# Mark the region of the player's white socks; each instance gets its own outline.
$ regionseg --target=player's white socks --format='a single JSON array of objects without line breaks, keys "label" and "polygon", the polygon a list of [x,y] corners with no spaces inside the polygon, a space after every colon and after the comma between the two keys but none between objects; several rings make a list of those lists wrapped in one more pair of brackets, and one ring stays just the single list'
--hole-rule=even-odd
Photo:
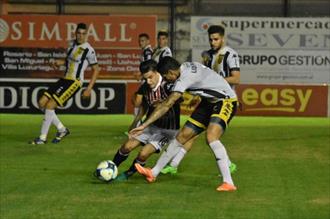
[{"label": "player's white socks", "polygon": [[177,168],[182,160],[186,154],[187,153],[186,149],[182,147],[183,148],[180,148],[178,152],[172,160],[170,164],[170,166]]},{"label": "player's white socks", "polygon": [[213,151],[216,159],[219,170],[220,170],[223,177],[223,181],[232,185],[234,185],[230,172],[228,162],[228,156],[225,148],[223,144],[218,140],[211,142],[209,145]]},{"label": "player's white socks", "polygon": [[54,110],[46,109],[45,112],[44,118],[42,124],[40,137],[39,137],[40,139],[45,141],[47,137],[48,132],[51,124],[52,123],[55,112]]},{"label": "player's white socks", "polygon": [[176,140],[175,138],[169,145],[165,151],[162,154],[157,161],[156,165],[152,168],[152,172],[153,176],[157,177],[162,169],[166,166],[169,162],[178,152],[182,146],[183,145]]},{"label": "player's white socks", "polygon": [[63,132],[65,131],[65,127],[61,121],[59,119],[54,110],[53,118],[52,122],[59,132]]}]

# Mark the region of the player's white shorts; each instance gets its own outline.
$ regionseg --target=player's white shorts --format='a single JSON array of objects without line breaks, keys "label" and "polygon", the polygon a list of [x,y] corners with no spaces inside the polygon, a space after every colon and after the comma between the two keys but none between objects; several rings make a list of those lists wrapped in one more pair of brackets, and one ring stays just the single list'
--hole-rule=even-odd
[{"label": "player's white shorts", "polygon": [[135,139],[136,139],[144,144],[152,144],[157,151],[158,152],[166,145],[172,140],[173,140],[179,130],[166,129],[162,129],[152,125],[145,129],[141,135],[135,137]]}]

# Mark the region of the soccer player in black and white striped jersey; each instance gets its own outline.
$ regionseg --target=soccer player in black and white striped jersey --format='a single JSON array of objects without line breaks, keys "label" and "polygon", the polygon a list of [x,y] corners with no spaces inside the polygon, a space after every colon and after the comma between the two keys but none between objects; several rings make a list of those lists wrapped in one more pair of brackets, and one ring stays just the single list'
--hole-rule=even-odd
[{"label": "soccer player in black and white striped jersey", "polygon": [[[174,138],[180,127],[180,99],[171,107],[167,113],[157,120],[149,127],[136,137],[130,138],[120,147],[112,160],[118,166],[127,159],[130,152],[139,146],[144,145],[138,155],[134,160],[130,168],[122,173],[117,178],[118,181],[126,180],[136,172],[135,163],[138,163],[143,166],[148,158],[154,153],[158,152],[170,141]],[[130,130],[136,127],[137,122],[144,116],[149,117],[158,105],[166,99],[167,99],[171,92],[173,85],[174,84],[166,82],[160,74],[156,71],[157,63],[153,60],[148,60],[140,64],[140,69],[145,81],[140,87],[138,92],[142,95],[144,103],[139,113],[132,123],[129,129]]]},{"label": "soccer player in black and white striped jersey", "polygon": [[164,31],[159,31],[157,35],[157,46],[154,51],[152,57],[153,61],[154,60],[158,63],[159,61],[165,57],[172,57],[172,52],[170,48],[168,46],[168,32]]},{"label": "soccer player in black and white striped jersey", "polygon": [[40,136],[31,141],[30,144],[45,144],[50,126],[52,124],[58,129],[55,137],[52,141],[52,143],[59,143],[62,139],[64,137],[70,134],[69,130],[64,126],[55,113],[55,109],[59,106],[63,107],[65,104],[82,86],[84,78],[84,70],[90,65],[93,71],[93,73],[88,86],[84,91],[82,95],[84,98],[89,97],[96,80],[99,73],[99,68],[94,48],[87,42],[87,26],[83,23],[78,23],[75,33],[76,38],[72,43],[72,44],[67,50],[67,56],[65,60],[56,60],[50,64],[55,68],[65,64],[65,72],[64,77],[60,79],[47,90],[39,100],[39,107],[45,114],[41,129]]},{"label": "soccer player in black and white striped jersey", "polygon": [[202,55],[204,65],[210,68],[222,76],[233,88],[240,83],[240,70],[239,57],[237,52],[233,49],[225,44],[225,30],[223,26],[217,25],[213,25],[208,28],[209,41],[211,49],[203,52]]}]

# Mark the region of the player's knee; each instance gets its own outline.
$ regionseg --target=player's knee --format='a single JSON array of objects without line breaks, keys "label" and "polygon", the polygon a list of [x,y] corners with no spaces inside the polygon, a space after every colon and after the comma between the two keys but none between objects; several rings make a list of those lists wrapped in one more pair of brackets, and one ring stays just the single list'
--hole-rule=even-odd
[{"label": "player's knee", "polygon": [[182,129],[178,134],[176,138],[180,143],[184,144],[194,137],[194,133],[191,132],[186,130]]},{"label": "player's knee", "polygon": [[44,110],[46,106],[47,102],[45,98],[40,98],[38,102],[38,106],[40,110]]},{"label": "player's knee", "polygon": [[142,162],[145,162],[148,158],[150,155],[149,153],[142,151],[138,154],[138,160]]},{"label": "player's knee", "polygon": [[123,154],[129,154],[131,152],[132,148],[130,148],[125,145],[124,145],[120,148],[120,152]]},{"label": "player's knee", "polygon": [[209,145],[210,143],[220,139],[221,135],[221,133],[215,132],[206,132],[206,140]]}]

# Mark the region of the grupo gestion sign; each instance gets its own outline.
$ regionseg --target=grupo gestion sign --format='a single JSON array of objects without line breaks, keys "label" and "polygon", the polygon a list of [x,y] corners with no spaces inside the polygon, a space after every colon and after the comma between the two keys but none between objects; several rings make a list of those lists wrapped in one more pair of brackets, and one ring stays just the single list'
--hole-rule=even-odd
[{"label": "grupo gestion sign", "polygon": [[208,38],[207,30],[210,25],[224,25],[226,32],[226,44],[236,50],[240,54],[241,72],[241,84],[290,84],[294,83],[303,84],[330,84],[330,18],[283,18],[229,17],[191,17],[191,35],[192,61],[200,61],[202,51],[210,49]]}]

